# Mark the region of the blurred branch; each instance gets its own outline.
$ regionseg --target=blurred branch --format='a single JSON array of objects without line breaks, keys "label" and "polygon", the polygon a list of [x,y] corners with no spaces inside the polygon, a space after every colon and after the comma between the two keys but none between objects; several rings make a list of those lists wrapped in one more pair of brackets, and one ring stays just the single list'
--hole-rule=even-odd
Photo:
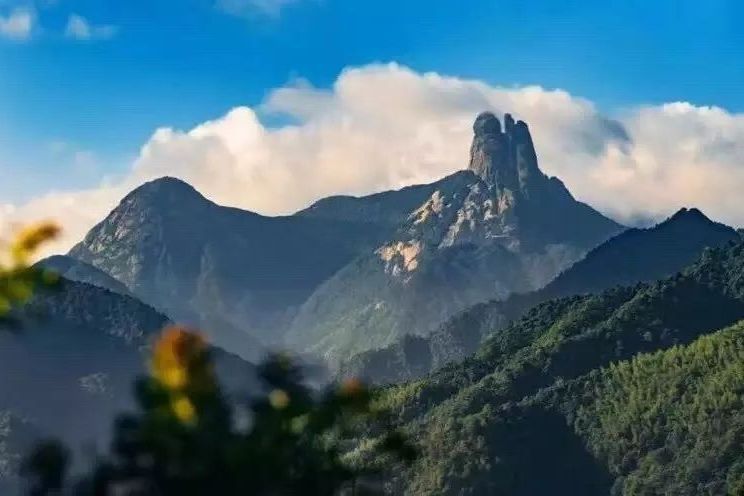
[{"label": "blurred branch", "polygon": [[11,311],[23,305],[31,298],[38,287],[54,284],[58,279],[57,275],[50,271],[33,267],[31,262],[39,247],[57,237],[60,231],[54,223],[45,222],[30,226],[21,230],[9,244],[0,246],[3,252],[0,256],[0,319],[9,319]]}]

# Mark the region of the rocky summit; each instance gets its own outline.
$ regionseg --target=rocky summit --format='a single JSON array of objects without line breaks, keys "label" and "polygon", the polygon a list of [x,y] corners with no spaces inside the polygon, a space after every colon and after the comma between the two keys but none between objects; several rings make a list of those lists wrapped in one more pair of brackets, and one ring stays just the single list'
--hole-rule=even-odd
[{"label": "rocky summit", "polygon": [[484,112],[477,117],[474,126],[474,138],[471,150],[470,163],[468,169],[472,171],[488,184],[515,191],[525,191],[529,179],[539,173],[537,158],[531,136],[526,123],[520,120],[516,122],[509,113],[505,114],[503,131],[499,120],[492,112]]},{"label": "rocky summit", "polygon": [[457,311],[479,302],[541,287],[592,248],[622,230],[621,226],[574,198],[559,179],[547,176],[539,169],[537,156],[527,124],[506,114],[503,127],[494,113],[484,112],[476,118],[468,168],[439,181],[428,197],[408,214],[391,238],[371,253],[356,259],[319,287],[301,308],[287,337],[291,346],[320,354],[332,363],[359,352],[384,346],[403,335],[426,335]]}]

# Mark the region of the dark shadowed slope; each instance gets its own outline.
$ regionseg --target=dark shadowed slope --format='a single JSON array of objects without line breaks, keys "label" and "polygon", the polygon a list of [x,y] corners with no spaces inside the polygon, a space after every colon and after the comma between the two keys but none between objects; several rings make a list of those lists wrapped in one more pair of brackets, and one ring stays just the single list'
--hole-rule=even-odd
[{"label": "dark shadowed slope", "polygon": [[586,257],[560,275],[540,292],[541,299],[600,291],[616,285],[629,285],[645,281],[650,281],[674,274],[697,259],[705,247],[716,247],[740,238],[738,234],[732,227],[712,221],[696,208],[683,208],[663,222],[649,229],[629,229],[589,252]]}]

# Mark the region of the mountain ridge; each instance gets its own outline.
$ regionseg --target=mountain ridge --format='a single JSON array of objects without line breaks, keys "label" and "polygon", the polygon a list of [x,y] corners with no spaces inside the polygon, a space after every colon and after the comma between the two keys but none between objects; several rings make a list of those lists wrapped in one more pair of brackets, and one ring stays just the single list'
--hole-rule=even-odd
[{"label": "mountain ridge", "polygon": [[449,362],[460,360],[477,350],[483,339],[519,318],[532,307],[550,299],[599,292],[614,286],[629,286],[670,276],[692,263],[708,247],[712,248],[741,239],[734,229],[711,220],[697,209],[682,208],[667,219],[652,227],[643,229],[633,228],[626,230],[590,251],[585,257],[560,274],[546,286],[534,292],[512,296],[505,300],[479,304],[456,315],[427,338],[407,338],[386,348],[358,355],[343,365],[339,373],[343,376],[359,376],[375,382],[398,382],[419,377]]},{"label": "mountain ridge", "polygon": [[253,360],[263,353],[264,345],[281,338],[281,329],[292,316],[294,310],[316,286],[359,252],[376,244],[384,228],[374,225],[291,216],[267,217],[255,213],[218,205],[208,200],[185,182],[167,177],[146,183],[129,193],[111,213],[88,233],[84,239],[70,251],[70,256],[93,266],[125,284],[132,293],[180,322],[199,327],[210,333],[217,344]]}]

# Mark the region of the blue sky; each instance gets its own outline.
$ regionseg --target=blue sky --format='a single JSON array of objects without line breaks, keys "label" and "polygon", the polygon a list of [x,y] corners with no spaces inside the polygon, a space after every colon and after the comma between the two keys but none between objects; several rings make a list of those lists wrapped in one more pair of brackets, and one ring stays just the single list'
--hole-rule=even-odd
[{"label": "blue sky", "polygon": [[[21,7],[35,11],[35,27],[26,39],[0,36],[0,173],[14,178],[0,187],[1,200],[18,201],[51,188],[81,187],[97,183],[104,174],[123,171],[156,127],[166,125],[182,129],[221,115],[236,105],[258,105],[270,90],[301,76],[320,88],[331,85],[343,68],[378,61],[396,61],[420,72],[432,71],[504,86],[538,84],[590,99],[607,112],[639,104],[684,100],[700,105],[717,105],[733,112],[744,111],[744,30],[740,26],[744,11],[739,1],[563,1],[279,0],[234,0],[232,10],[212,0],[41,0],[34,4],[15,0],[0,0],[0,18]],[[91,29],[87,41],[64,35],[72,13],[83,17]]]}]

